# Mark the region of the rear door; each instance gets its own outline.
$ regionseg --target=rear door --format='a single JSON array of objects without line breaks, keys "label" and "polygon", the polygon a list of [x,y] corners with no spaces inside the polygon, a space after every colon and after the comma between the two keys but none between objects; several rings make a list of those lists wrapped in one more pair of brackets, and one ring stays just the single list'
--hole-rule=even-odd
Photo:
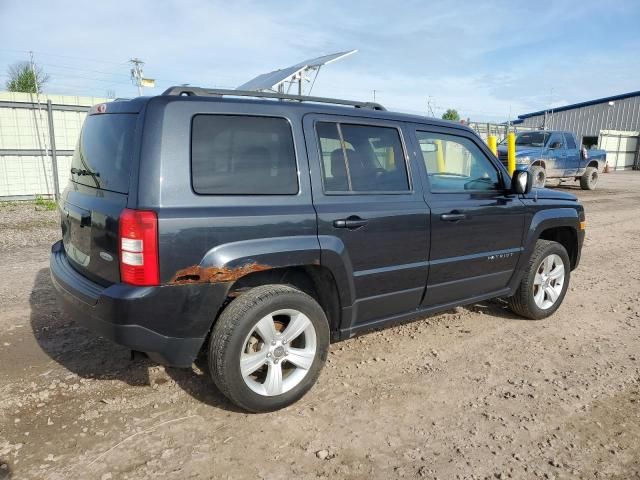
[{"label": "rear door", "polygon": [[415,138],[422,157],[428,194],[426,198],[431,210],[431,249],[429,275],[423,306],[430,307],[467,300],[504,289],[510,280],[520,255],[525,218],[524,204],[516,197],[505,190],[504,173],[488,150],[476,136],[467,131],[417,125],[414,130]]},{"label": "rear door", "polygon": [[580,166],[580,151],[575,141],[573,134],[569,133],[564,133],[565,147],[565,151],[566,155],[565,160],[565,167],[564,176],[566,177],[575,176],[577,173]]},{"label": "rear door", "polygon": [[327,249],[342,251],[342,262],[350,267],[354,284],[355,298],[351,318],[343,328],[365,325],[417,308],[424,292],[427,275],[429,213],[415,168],[411,168],[404,142],[401,124],[387,121],[328,115],[306,115],[303,120],[312,176],[313,200],[318,219],[318,232],[324,260]]},{"label": "rear door", "polygon": [[[72,160],[69,182],[62,195],[60,204],[63,245],[71,265],[82,274],[101,284],[117,283],[120,278],[118,256],[118,219],[121,212],[126,206],[130,187],[135,139],[139,115],[135,113],[97,113],[95,106],[91,114],[86,117]],[[107,104],[106,110],[114,104]]]}]

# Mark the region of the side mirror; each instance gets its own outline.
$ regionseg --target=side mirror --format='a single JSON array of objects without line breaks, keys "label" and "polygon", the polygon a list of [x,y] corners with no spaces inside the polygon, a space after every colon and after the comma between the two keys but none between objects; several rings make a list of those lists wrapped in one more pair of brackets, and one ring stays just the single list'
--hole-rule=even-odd
[{"label": "side mirror", "polygon": [[559,141],[555,141],[557,142],[553,142],[550,146],[550,149],[556,149],[560,148],[561,144]]},{"label": "side mirror", "polygon": [[513,193],[518,194],[525,194],[529,193],[532,189],[533,177],[529,171],[520,170],[516,170],[513,174],[511,181],[511,189]]},{"label": "side mirror", "polygon": [[587,160],[589,158],[588,155],[588,151],[585,146],[582,146],[580,150],[581,159],[583,160]]}]

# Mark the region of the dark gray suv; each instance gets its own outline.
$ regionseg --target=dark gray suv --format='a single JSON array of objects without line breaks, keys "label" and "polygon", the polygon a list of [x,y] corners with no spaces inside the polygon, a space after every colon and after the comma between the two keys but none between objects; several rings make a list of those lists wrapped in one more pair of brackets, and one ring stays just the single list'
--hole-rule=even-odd
[{"label": "dark gray suv", "polygon": [[160,96],[96,105],[87,117],[73,158],[70,180],[61,199],[62,239],[51,247],[51,276],[67,313],[99,334],[170,366],[190,367],[199,352],[206,347],[212,380],[229,399],[249,411],[270,411],[293,403],[312,387],[325,361],[329,343],[371,329],[494,297],[505,297],[514,311],[533,320],[549,316],[560,306],[567,289],[571,270],[578,266],[585,228],[583,208],[571,194],[545,189],[532,189],[528,172],[515,172],[513,179],[473,131],[455,123],[389,112],[378,104],[250,92],[173,87]]}]

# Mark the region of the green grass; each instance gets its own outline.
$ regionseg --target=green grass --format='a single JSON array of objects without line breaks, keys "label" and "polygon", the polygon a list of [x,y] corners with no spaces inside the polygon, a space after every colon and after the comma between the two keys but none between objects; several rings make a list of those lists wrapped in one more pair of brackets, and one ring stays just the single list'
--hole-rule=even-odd
[{"label": "green grass", "polygon": [[36,211],[37,210],[46,210],[51,211],[56,210],[57,206],[56,202],[50,199],[45,198],[41,196],[37,196],[35,202]]}]

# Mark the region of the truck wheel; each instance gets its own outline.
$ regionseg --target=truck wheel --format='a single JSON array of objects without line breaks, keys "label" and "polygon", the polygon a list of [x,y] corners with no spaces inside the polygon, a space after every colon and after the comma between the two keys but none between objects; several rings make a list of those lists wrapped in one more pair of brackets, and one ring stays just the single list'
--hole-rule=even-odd
[{"label": "truck wheel", "polygon": [[322,309],[312,297],[293,287],[282,285],[266,285],[251,289],[230,303],[217,320],[210,338],[208,362],[212,379],[221,392],[236,405],[250,412],[267,412],[285,407],[299,400],[315,383],[326,360],[329,342],[329,331],[327,319]]},{"label": "truck wheel", "polygon": [[531,319],[540,319],[548,317],[558,309],[564,299],[570,278],[570,261],[566,250],[560,243],[544,240],[538,240],[521,283],[514,295],[507,299],[512,312]]},{"label": "truck wheel", "polygon": [[584,173],[580,178],[580,185],[583,190],[594,190],[596,186],[598,181],[599,175],[597,168],[593,167],[587,167]]},{"label": "truck wheel", "polygon": [[533,182],[533,188],[544,188],[546,181],[546,170],[541,166],[538,165],[531,167],[530,172],[532,176]]}]

